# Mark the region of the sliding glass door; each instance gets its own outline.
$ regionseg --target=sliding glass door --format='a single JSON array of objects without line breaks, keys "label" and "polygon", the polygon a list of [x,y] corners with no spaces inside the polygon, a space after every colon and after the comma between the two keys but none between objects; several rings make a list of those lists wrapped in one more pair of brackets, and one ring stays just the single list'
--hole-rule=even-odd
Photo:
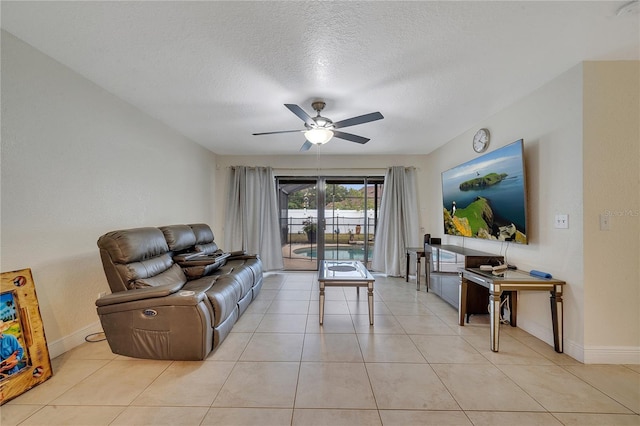
[{"label": "sliding glass door", "polygon": [[350,177],[346,178],[326,177],[301,178],[295,177],[278,177],[278,183],[282,247],[286,270],[317,270],[318,260],[359,260],[369,267],[374,247],[374,240],[384,177]]},{"label": "sliding glass door", "polygon": [[317,208],[318,178],[277,178],[280,231],[283,253],[284,266],[285,270],[317,270],[317,256],[319,217]]}]

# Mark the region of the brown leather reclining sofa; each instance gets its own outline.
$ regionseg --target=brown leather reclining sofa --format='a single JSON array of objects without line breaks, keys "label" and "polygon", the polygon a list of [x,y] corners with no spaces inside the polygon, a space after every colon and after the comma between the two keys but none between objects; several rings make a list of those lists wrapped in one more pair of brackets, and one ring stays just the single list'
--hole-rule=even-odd
[{"label": "brown leather reclining sofa", "polygon": [[101,236],[97,241],[106,277],[112,293],[96,300],[97,311],[110,348],[114,353],[137,358],[180,360],[202,360],[223,341],[235,323],[259,292],[263,281],[262,263],[257,255],[248,255],[242,252],[226,253],[219,249],[209,226],[204,224],[166,226],[158,228],[148,227],[114,231]]}]

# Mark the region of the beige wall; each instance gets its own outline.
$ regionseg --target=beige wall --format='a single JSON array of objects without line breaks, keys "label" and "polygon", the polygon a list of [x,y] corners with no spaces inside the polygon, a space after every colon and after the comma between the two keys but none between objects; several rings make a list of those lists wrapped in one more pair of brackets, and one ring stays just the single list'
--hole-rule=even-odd
[{"label": "beige wall", "polygon": [[[585,305],[588,313],[585,317],[585,359],[590,362],[600,362],[621,353],[635,354],[636,362],[640,362],[638,352],[640,345],[640,125],[640,62],[585,62],[584,67],[584,225],[583,230],[585,237]],[[600,215],[609,215],[610,231],[600,230]]]},{"label": "beige wall", "polygon": [[[490,151],[522,138],[525,146],[525,162],[528,193],[528,246],[446,236],[443,241],[506,256],[508,262],[525,271],[535,269],[550,272],[553,276],[569,283],[565,292],[565,352],[577,359],[582,359],[584,310],[583,265],[582,192],[582,67],[578,65],[501,112],[481,122],[465,133],[454,139],[429,156],[427,169],[430,173],[425,193],[434,201],[427,218],[428,228],[437,229],[431,234],[442,235],[442,207],[438,202],[442,197],[440,176],[441,172],[477,156],[471,148],[472,136],[479,127],[487,127],[491,133]],[[521,292],[518,307],[518,326],[550,344],[553,343],[548,294],[541,292]],[[569,229],[554,229],[554,216],[558,213],[569,214]]]},{"label": "beige wall", "polygon": [[[529,245],[523,246],[448,237],[444,241],[494,253],[506,254],[509,262],[524,270],[537,269],[551,272],[554,277],[568,281],[565,292],[564,351],[576,359],[589,363],[640,363],[640,276],[638,266],[640,258],[639,200],[640,118],[639,62],[587,62],[569,70],[523,99],[477,125],[428,156],[426,187],[420,191],[434,201],[441,197],[440,172],[476,156],[471,149],[472,134],[480,127],[488,127],[492,134],[491,150],[523,137],[525,143],[528,195]],[[548,295],[523,292],[519,305],[518,326],[552,345]],[[424,221],[427,228],[440,230],[442,218],[441,205],[430,209]],[[569,229],[556,229],[553,224],[554,215],[560,213],[569,214]],[[612,212],[610,232],[599,229],[599,215]]]},{"label": "beige wall", "polygon": [[32,268],[51,356],[55,356],[82,342],[87,333],[100,330],[94,304],[98,293],[108,290],[96,244],[97,238],[105,232],[116,229],[143,226],[159,226],[173,223],[210,222],[212,217],[215,155],[173,131],[7,33],[2,31],[2,87],[1,228],[0,267],[2,271]]}]

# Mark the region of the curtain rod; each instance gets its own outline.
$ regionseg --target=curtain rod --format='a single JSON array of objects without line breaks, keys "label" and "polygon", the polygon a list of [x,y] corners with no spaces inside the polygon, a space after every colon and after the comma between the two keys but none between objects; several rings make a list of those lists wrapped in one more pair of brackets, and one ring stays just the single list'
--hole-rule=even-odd
[{"label": "curtain rod", "polygon": [[347,167],[325,168],[327,167],[319,168],[314,168],[311,167],[307,168],[274,168],[274,170],[285,171],[329,171],[360,170],[386,171],[388,168],[373,167],[359,168],[351,167]]},{"label": "curtain rod", "polygon": [[[389,170],[389,167],[368,167],[364,168],[348,167],[326,168],[327,167],[317,168],[313,167],[303,168],[282,168],[272,167],[274,171],[331,171],[357,170],[385,171]],[[244,166],[253,169],[260,167],[268,167],[266,166]],[[420,170],[414,166],[409,166],[405,168],[411,169]],[[239,166],[228,166],[229,169],[234,169]]]}]

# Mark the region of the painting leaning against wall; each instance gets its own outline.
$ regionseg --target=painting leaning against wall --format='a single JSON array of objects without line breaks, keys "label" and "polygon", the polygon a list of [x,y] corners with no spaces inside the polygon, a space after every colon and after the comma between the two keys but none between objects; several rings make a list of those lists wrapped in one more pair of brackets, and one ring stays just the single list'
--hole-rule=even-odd
[{"label": "painting leaning against wall", "polygon": [[16,271],[0,273],[0,406],[50,378],[52,374],[52,369],[34,284],[30,268]]}]

